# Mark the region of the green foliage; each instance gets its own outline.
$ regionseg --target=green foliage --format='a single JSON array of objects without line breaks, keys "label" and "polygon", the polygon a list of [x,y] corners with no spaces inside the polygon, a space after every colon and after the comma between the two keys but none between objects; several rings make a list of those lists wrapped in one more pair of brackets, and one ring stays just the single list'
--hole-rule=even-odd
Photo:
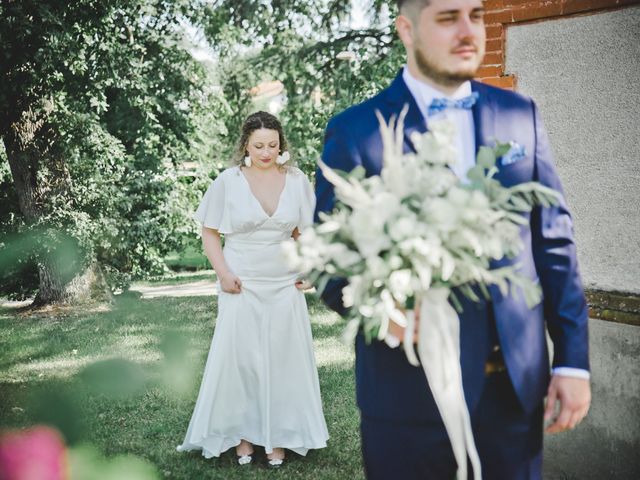
[{"label": "green foliage", "polygon": [[38,272],[35,265],[37,259],[46,257],[57,265],[62,281],[67,282],[71,281],[78,272],[81,266],[79,261],[81,248],[77,240],[71,236],[52,229],[40,227],[33,227],[26,233],[19,231],[15,233],[5,234],[0,242],[0,294],[6,294],[13,299],[21,299],[29,296],[38,281]]},{"label": "green foliage", "polygon": [[[244,116],[257,107],[251,100],[248,90],[262,81],[279,80],[284,84],[286,98],[283,109],[279,114],[292,147],[293,157],[307,175],[312,176],[321,151],[326,123],[332,115],[376,93],[388,85],[404,61],[404,49],[392,30],[387,1],[364,1],[370,20],[368,28],[354,29],[350,27],[351,0],[337,0],[302,2],[291,0],[264,2],[222,0],[215,3],[209,15],[202,21],[205,33],[220,54],[221,78],[225,95],[238,114],[229,118],[228,127],[229,132],[237,132]],[[354,60],[341,60],[336,56],[343,51],[354,52]]]},{"label": "green foliage", "polygon": [[[40,127],[31,147],[38,180],[39,217],[35,223],[24,218],[4,150],[0,145],[0,241],[17,234],[29,244],[34,237],[42,244],[41,227],[75,238],[81,265],[96,259],[102,265],[113,288],[126,287],[133,279],[163,274],[167,254],[190,247],[200,249],[195,225],[186,214],[194,209],[209,181],[229,164],[244,116],[258,107],[248,91],[262,81],[279,79],[285,86],[284,109],[279,113],[291,146],[293,160],[311,177],[321,150],[325,126],[330,116],[386,87],[403,62],[403,50],[392,29],[387,1],[366,1],[370,23],[366,28],[350,28],[351,0],[292,1],[207,0],[81,0],[70,2],[25,0],[0,4],[0,40],[4,46],[0,54],[0,134],[4,141],[11,125],[31,114]],[[17,258],[10,273],[0,279],[0,294],[22,299],[34,293],[38,285],[37,266],[43,250],[53,248],[46,244]],[[185,30],[194,28],[204,34],[216,59],[212,66],[193,59]],[[355,60],[338,60],[338,52],[354,51]],[[185,162],[197,166],[190,176],[183,176]]]},{"label": "green foliage", "polygon": [[122,455],[114,458],[106,459],[94,448],[87,445],[72,448],[68,452],[69,472],[71,480],[120,480],[125,478],[128,480],[156,480],[160,478],[156,470],[151,463],[140,458],[129,455]]},{"label": "green foliage", "polygon": [[[202,14],[206,2],[145,0],[82,0],[69,3],[52,1],[4,2],[1,7],[0,38],[4,48],[0,54],[0,134],[5,140],[10,125],[29,111],[43,124],[33,144],[40,199],[37,223],[25,221],[18,204],[18,197],[7,167],[7,152],[0,153],[0,182],[2,186],[0,214],[0,239],[17,233],[29,244],[36,237],[44,249],[50,248],[38,229],[44,226],[77,239],[84,263],[96,259],[105,267],[114,287],[126,286],[132,279],[165,271],[163,257],[172,250],[179,250],[194,236],[195,226],[185,213],[192,209],[207,182],[207,173],[218,173],[221,136],[225,134],[224,118],[230,111],[225,101],[211,88],[212,74],[191,56],[185,45],[184,24]],[[40,261],[42,248],[23,252],[9,279],[2,278],[0,293],[20,297],[30,296],[37,287],[36,262]],[[179,174],[185,161],[199,163],[196,179]],[[69,188],[56,188],[61,177],[66,177]]]}]

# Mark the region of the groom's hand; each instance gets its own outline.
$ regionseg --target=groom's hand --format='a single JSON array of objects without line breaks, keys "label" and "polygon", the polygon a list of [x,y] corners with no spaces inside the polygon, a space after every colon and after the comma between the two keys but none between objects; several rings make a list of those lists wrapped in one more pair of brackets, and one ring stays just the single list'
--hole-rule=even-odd
[{"label": "groom's hand", "polygon": [[[590,406],[591,398],[591,393],[589,380],[559,375],[553,375],[548,389],[547,400],[544,417],[545,421],[553,420],[552,424],[544,430],[548,433],[555,433],[575,428],[582,420],[586,416]],[[560,402],[560,411],[554,419],[554,414],[556,407],[556,401]]]},{"label": "groom's hand", "polygon": [[[405,333],[405,328],[399,325],[390,319],[389,324],[388,330],[388,334],[389,334],[398,339],[401,344],[404,339]],[[413,337],[413,343],[417,343],[418,339],[420,311],[420,304],[416,303],[414,310],[415,319]],[[405,314],[407,313],[402,309]]]}]

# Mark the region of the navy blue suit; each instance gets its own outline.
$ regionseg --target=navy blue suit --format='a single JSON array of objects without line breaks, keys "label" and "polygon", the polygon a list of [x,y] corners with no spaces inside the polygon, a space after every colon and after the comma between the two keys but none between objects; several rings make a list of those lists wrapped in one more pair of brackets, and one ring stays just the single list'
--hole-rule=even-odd
[{"label": "navy blue suit", "polygon": [[[516,457],[540,456],[542,441],[542,403],[549,383],[549,364],[545,333],[545,322],[554,345],[553,365],[588,370],[588,311],[578,270],[571,217],[564,200],[553,208],[535,208],[528,217],[528,224],[519,232],[525,248],[518,257],[494,262],[494,267],[519,263],[521,273],[542,285],[544,301],[531,311],[521,297],[505,297],[495,288],[490,289],[491,301],[476,304],[466,301],[461,316],[461,362],[465,395],[470,410],[486,478],[537,478],[540,465],[524,467],[527,472],[516,472],[523,460]],[[408,459],[394,459],[394,454],[403,457],[406,447],[394,453],[384,438],[395,437],[398,442],[417,446],[406,455],[431,458],[426,465],[413,467],[395,478],[449,478],[455,470],[455,463],[442,430],[440,418],[421,368],[410,366],[400,349],[391,349],[379,341],[367,346],[360,335],[356,342],[356,378],[357,400],[362,416],[363,448],[367,473],[370,478],[390,478],[384,472],[385,466],[374,458],[381,455],[401,469]],[[506,187],[531,180],[563,192],[554,167],[549,142],[537,109],[532,100],[516,93],[472,81],[472,89],[480,95],[473,109],[476,147],[491,144],[493,139],[516,142],[525,148],[526,158],[501,168],[496,178]],[[405,151],[412,151],[410,136],[413,131],[425,132],[427,125],[400,74],[389,87],[374,97],[333,117],[327,126],[322,160],[330,167],[348,171],[361,164],[369,175],[379,174],[382,167],[382,146],[376,110],[387,120],[400,112],[405,104],[410,106],[405,121]],[[497,382],[485,376],[484,367],[493,345],[500,345],[508,374],[488,391],[487,384]],[[317,213],[331,211],[335,201],[333,189],[318,169],[316,179]],[[328,306],[341,314],[345,313],[340,291],[345,282],[338,279],[330,283],[322,296]],[[512,473],[491,473],[492,464],[507,461],[512,455],[515,459]],[[524,447],[515,447],[516,441],[509,438],[509,428],[525,430]],[[483,430],[482,424],[491,430],[495,425],[499,439]],[[517,425],[519,416],[528,426]],[[512,452],[512,448],[521,448],[523,452]],[[496,426],[505,423],[503,432]]]}]

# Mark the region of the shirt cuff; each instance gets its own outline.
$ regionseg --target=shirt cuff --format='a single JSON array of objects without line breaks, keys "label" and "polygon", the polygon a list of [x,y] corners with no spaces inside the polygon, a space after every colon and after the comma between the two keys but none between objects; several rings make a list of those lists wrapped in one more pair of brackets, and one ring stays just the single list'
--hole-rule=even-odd
[{"label": "shirt cuff", "polygon": [[553,375],[569,377],[578,378],[588,380],[590,379],[590,372],[586,370],[577,368],[567,367],[557,367],[552,369],[552,373]]}]

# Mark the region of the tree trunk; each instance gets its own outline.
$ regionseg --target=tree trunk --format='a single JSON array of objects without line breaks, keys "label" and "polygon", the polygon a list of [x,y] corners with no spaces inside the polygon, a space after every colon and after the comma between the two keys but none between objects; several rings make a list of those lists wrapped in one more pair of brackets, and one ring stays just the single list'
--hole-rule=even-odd
[{"label": "tree trunk", "polygon": [[39,289],[32,306],[37,307],[53,304],[76,304],[99,303],[110,303],[112,299],[111,291],[97,262],[92,263],[66,283],[62,280],[64,276],[56,262],[46,258],[39,266],[39,274],[40,282]]},{"label": "tree trunk", "polygon": [[[51,199],[68,197],[64,205],[73,205],[71,178],[61,152],[57,147],[55,133],[47,122],[48,110],[45,105],[45,109],[38,109],[38,114],[32,109],[25,110],[17,121],[8,126],[2,134],[21,211],[28,225],[49,228],[54,226],[44,225],[45,216],[52,210]],[[100,268],[97,262],[79,258],[80,264],[88,266],[70,278],[63,273],[67,271],[53,252],[38,255],[39,287],[33,306],[42,306],[54,303],[82,303],[111,301],[111,294]],[[44,251],[51,251],[50,245],[45,245]]]}]

